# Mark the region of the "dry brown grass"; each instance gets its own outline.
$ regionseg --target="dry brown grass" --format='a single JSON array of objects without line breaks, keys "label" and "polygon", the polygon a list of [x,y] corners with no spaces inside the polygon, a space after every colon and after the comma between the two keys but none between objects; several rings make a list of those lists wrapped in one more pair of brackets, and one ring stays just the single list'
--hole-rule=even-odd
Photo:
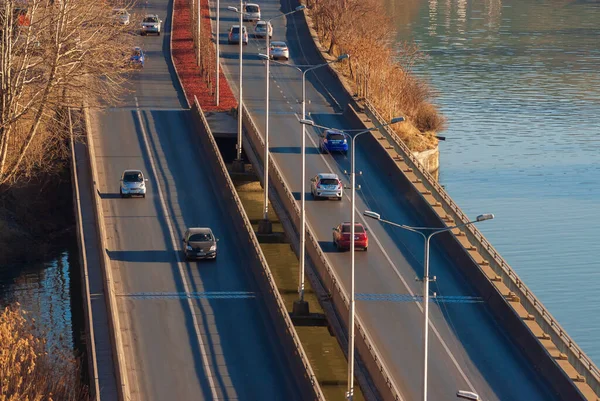
[{"label": "dry brown grass", "polygon": [[40,335],[34,319],[28,318],[26,312],[16,306],[6,307],[0,315],[0,401],[81,401],[89,399],[85,388],[81,385],[77,360],[64,352],[48,345]]},{"label": "dry brown grass", "polygon": [[307,5],[320,41],[328,49],[328,53],[334,57],[344,53],[350,54],[350,58],[345,62],[336,64],[335,68],[349,79],[359,97],[368,99],[386,119],[402,115],[408,122],[396,125],[392,127],[412,151],[421,151],[433,148],[437,145],[436,133],[446,128],[446,120],[432,102],[436,94],[425,81],[414,76],[411,72],[412,68],[423,56],[416,45],[408,43],[394,44],[394,31],[391,21],[387,16],[380,0],[308,0]]}]

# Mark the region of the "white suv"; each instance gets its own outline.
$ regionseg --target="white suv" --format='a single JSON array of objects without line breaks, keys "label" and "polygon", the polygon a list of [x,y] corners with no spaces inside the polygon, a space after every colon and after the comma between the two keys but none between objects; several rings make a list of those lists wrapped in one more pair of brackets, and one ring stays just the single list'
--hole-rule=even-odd
[{"label": "white suv", "polygon": [[155,14],[147,14],[144,18],[141,25],[141,35],[144,36],[151,33],[154,33],[160,36],[161,30],[161,26],[162,20]]}]

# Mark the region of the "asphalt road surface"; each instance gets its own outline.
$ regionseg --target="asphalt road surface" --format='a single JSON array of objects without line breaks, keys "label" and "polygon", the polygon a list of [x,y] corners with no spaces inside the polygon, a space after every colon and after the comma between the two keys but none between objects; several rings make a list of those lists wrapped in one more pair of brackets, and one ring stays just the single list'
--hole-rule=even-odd
[{"label": "asphalt road surface", "polygon": [[[356,221],[365,224],[370,234],[369,252],[356,252],[356,292],[366,299],[372,294],[396,294],[396,301],[357,300],[357,311],[379,350],[406,400],[420,399],[422,392],[422,346],[423,318],[422,305],[409,299],[411,295],[422,295],[422,284],[414,279],[423,275],[423,239],[417,234],[384,226],[373,220],[365,221],[362,215],[363,210],[375,210],[388,220],[412,226],[422,226],[415,213],[393,186],[387,176],[361,147],[359,138],[356,153],[356,169],[364,174],[356,179],[362,188],[357,193]],[[429,400],[452,400],[459,389],[475,391],[485,400],[556,400],[544,380],[511,341],[504,329],[497,325],[485,303],[432,303],[430,310]],[[318,131],[307,127],[307,182],[301,183],[301,126],[297,120],[301,113],[302,88],[300,71],[271,63],[270,150],[298,200],[302,189],[307,191],[307,220],[328,258],[348,289],[350,278],[350,252],[336,252],[332,244],[332,229],[341,222],[350,220],[350,192],[346,191],[342,202],[312,200],[308,178],[322,172],[335,172],[349,186],[349,179],[343,172],[350,169],[350,160],[344,155],[323,155],[318,152]],[[325,68],[307,73],[307,113],[320,125],[339,128],[355,128],[340,115],[349,99]],[[250,36],[250,45],[244,46],[243,89],[244,101],[260,129],[264,132],[265,120],[265,62],[259,59],[258,53],[265,53],[265,40]],[[323,62],[316,52],[301,15],[293,15],[273,20],[274,34],[272,40],[285,40],[289,46],[291,59],[283,64],[315,65]],[[476,297],[476,293],[433,239],[430,262],[430,274],[438,278],[429,288],[439,296]],[[237,23],[237,15],[226,9],[229,3],[221,1],[221,60],[236,93],[239,76],[237,45],[226,45],[228,27]],[[261,1],[262,19],[266,20],[293,9],[297,4],[288,0]],[[253,25],[247,22],[249,33],[253,32]]]},{"label": "asphalt road surface", "polygon": [[[166,1],[150,1],[146,12],[155,12],[165,21],[162,36],[138,37],[139,44],[146,50],[146,67],[133,75],[133,92],[120,107],[106,110],[93,116],[100,189],[108,239],[106,249],[114,272],[118,305],[132,399],[141,401],[236,400],[298,400],[297,384],[283,357],[284,351],[274,332],[261,295],[246,262],[248,256],[247,243],[233,228],[229,214],[215,190],[216,183],[212,173],[213,166],[206,164],[202,146],[192,130],[192,120],[169,57],[169,40],[171,3]],[[191,226],[209,226],[219,239],[217,260],[187,263],[182,260],[181,237],[186,228]],[[119,178],[124,169],[142,169],[149,180],[146,198],[120,199]]]}]

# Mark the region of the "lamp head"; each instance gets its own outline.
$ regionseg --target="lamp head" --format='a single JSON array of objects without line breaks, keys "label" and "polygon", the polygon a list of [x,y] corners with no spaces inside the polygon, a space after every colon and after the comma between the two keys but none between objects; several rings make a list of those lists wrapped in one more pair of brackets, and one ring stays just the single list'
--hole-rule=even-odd
[{"label": "lamp head", "polygon": [[238,12],[238,11],[237,7],[232,6],[228,6],[227,8],[229,11]]},{"label": "lamp head", "polygon": [[349,54],[345,54],[347,53],[340,55],[337,59],[337,61],[343,61],[341,60],[347,59],[349,58]]},{"label": "lamp head", "polygon": [[268,60],[269,58],[269,56],[265,54],[259,53],[258,56],[261,60],[262,59]]},{"label": "lamp head", "polygon": [[363,212],[363,215],[367,217],[372,218],[376,220],[380,220],[381,218],[380,214],[375,212],[366,210],[366,211]]},{"label": "lamp head", "polygon": [[311,120],[307,119],[300,119],[299,122],[304,125],[314,126],[315,124],[315,122]]},{"label": "lamp head", "polygon": [[488,214],[484,214],[477,216],[476,221],[479,222],[483,221],[488,220],[494,219],[494,215],[490,213],[486,213]]},{"label": "lamp head", "polygon": [[405,121],[405,118],[403,117],[397,117],[393,118],[390,122],[390,124],[393,124]]},{"label": "lamp head", "polygon": [[299,5],[301,6],[297,6],[295,9],[295,11],[300,11],[306,9],[306,6],[304,5]]}]

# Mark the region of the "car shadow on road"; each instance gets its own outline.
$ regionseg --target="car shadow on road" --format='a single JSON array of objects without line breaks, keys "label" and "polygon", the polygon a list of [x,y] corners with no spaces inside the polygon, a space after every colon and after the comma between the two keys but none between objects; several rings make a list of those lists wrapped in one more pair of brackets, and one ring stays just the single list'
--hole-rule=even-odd
[{"label": "car shadow on road", "polygon": [[336,246],[334,245],[332,241],[318,241],[319,245],[324,253],[337,253],[342,252],[337,250]]},{"label": "car shadow on road", "polygon": [[[313,197],[311,192],[309,191],[308,190],[305,194],[305,201],[316,201]],[[292,194],[295,200],[300,201],[301,199],[301,192],[297,191],[293,191]]]},{"label": "car shadow on road", "polygon": [[149,263],[153,262],[160,263],[177,263],[178,261],[175,251],[155,250],[147,250],[125,251],[113,251],[106,249],[107,254],[111,260],[129,262]]},{"label": "car shadow on road", "polygon": [[97,191],[97,192],[100,198],[103,199],[116,199],[121,198],[121,197],[120,193],[101,193],[98,188]]},{"label": "car shadow on road", "polygon": [[[292,146],[288,147],[282,146],[284,147],[271,147],[269,148],[271,153],[292,154],[300,154],[301,152],[301,147],[297,146]],[[319,154],[319,150],[317,148],[313,147],[307,147],[305,153],[308,154]]]}]

